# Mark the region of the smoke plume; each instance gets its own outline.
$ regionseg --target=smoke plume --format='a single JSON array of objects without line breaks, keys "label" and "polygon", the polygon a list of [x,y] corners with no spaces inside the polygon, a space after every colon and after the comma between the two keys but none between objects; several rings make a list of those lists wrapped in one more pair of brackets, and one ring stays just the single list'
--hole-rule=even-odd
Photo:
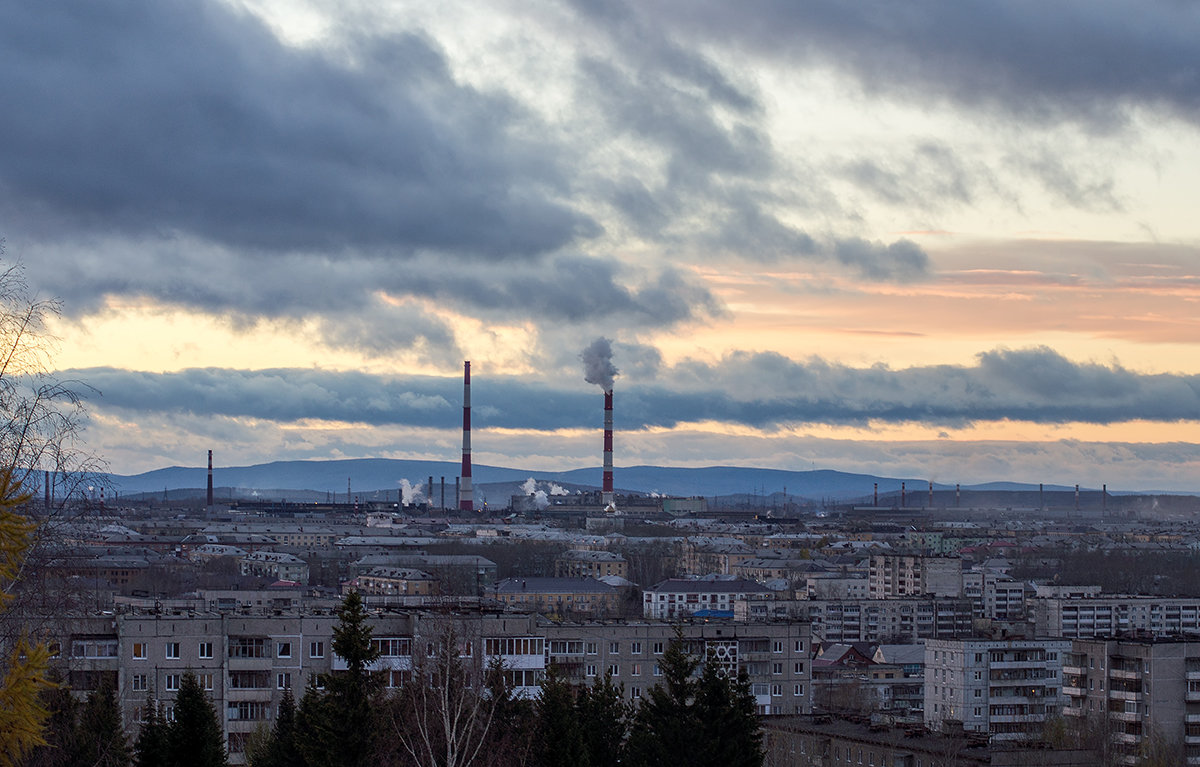
[{"label": "smoke plume", "polygon": [[402,505],[409,505],[422,502],[424,499],[423,484],[412,485],[408,479],[402,479],[399,483],[400,486]]},{"label": "smoke plume", "polygon": [[529,477],[520,487],[522,491],[525,495],[531,495],[535,493],[537,489],[537,485],[536,481],[533,477]]},{"label": "smoke plume", "polygon": [[600,386],[607,392],[613,390],[614,378],[619,372],[612,362],[612,349],[610,339],[599,337],[583,350],[580,356],[584,364],[586,381]]}]

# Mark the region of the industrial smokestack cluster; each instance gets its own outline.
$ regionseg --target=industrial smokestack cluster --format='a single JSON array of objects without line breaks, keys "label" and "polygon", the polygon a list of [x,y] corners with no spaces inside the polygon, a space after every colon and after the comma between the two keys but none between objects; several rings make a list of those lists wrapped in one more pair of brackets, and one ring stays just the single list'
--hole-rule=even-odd
[{"label": "industrial smokestack cluster", "polygon": [[471,512],[474,508],[472,483],[470,425],[470,361],[464,361],[463,426],[463,443],[462,450],[461,483],[459,491],[459,510]]}]

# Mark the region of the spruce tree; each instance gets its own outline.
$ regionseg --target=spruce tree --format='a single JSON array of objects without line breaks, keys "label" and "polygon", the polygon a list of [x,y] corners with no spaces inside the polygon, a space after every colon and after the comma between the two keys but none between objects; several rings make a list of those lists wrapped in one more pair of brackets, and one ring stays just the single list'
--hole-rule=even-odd
[{"label": "spruce tree", "polygon": [[623,762],[625,745],[628,735],[630,709],[624,700],[623,686],[613,682],[611,674],[607,673],[602,677],[597,677],[592,684],[580,690],[577,705],[581,729],[589,762],[592,767],[609,767]]},{"label": "spruce tree", "polygon": [[538,737],[535,755],[536,763],[542,767],[589,767],[590,763],[585,745],[580,714],[576,707],[576,696],[574,687],[551,666],[541,684],[540,695],[535,705]]},{"label": "spruce tree", "polygon": [[305,763],[297,749],[297,712],[292,690],[287,688],[280,703],[275,725],[264,749],[258,754],[252,756],[250,760],[251,767],[302,767]]},{"label": "spruce tree", "polygon": [[75,740],[77,747],[77,763],[94,767],[128,767],[132,762],[132,756],[122,723],[122,719],[114,689],[107,683],[90,693],[80,714]]},{"label": "spruce tree", "polygon": [[146,713],[134,746],[135,755],[134,762],[137,767],[158,767],[168,764],[169,753],[169,740],[168,723],[163,720],[157,701],[151,696],[147,698]]},{"label": "spruce tree", "polygon": [[221,726],[215,710],[194,674],[187,672],[183,675],[175,703],[175,719],[168,727],[168,763],[174,767],[226,767],[227,761]]},{"label": "spruce tree", "polygon": [[744,671],[731,678],[722,673],[718,664],[707,662],[697,686],[694,706],[698,720],[699,764],[715,767],[760,767],[763,761],[761,725],[757,713],[757,706],[748,677]]},{"label": "spruce tree", "polygon": [[348,665],[345,670],[332,672],[324,676],[326,689],[323,693],[310,685],[300,705],[303,721],[299,748],[307,763],[324,767],[364,767],[371,766],[376,744],[375,727],[377,723],[375,713],[381,689],[381,680],[370,673],[369,665],[379,657],[372,643],[372,631],[367,622],[366,610],[358,592],[350,592],[338,610],[339,623],[333,629],[332,649]]},{"label": "spruce tree", "polygon": [[692,706],[697,684],[693,677],[700,661],[687,653],[681,636],[677,635],[660,660],[663,682],[653,686],[642,700],[634,717],[627,752],[629,762],[640,767],[670,764],[680,767],[690,767],[699,763],[697,740],[699,721]]}]

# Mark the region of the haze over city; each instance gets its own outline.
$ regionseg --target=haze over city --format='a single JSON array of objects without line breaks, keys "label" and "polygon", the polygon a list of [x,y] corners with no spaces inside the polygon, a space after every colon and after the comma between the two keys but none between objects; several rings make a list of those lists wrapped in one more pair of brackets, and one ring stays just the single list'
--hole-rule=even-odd
[{"label": "haze over city", "polygon": [[1200,490],[1197,220],[1200,10],[1174,2],[907,4],[760,3],[751,15],[733,3],[323,3],[137,0],[121,3],[0,4],[0,235],[37,295],[61,299],[55,375],[92,386],[85,441],[118,474],[199,462],[215,446],[221,465],[354,457],[455,460],[459,451],[462,360],[472,360],[476,462],[550,471],[600,464],[601,388],[586,382],[581,352],[599,338],[610,339],[616,375],[616,464],[820,468],[967,483],[1007,480],[1129,489]]}]

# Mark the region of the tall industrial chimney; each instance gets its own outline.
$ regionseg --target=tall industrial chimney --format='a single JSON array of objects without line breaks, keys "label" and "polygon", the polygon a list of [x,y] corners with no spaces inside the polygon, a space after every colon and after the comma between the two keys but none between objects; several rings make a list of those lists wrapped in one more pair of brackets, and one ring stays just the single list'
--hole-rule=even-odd
[{"label": "tall industrial chimney", "polygon": [[213,451],[208,449],[208,468],[206,505],[211,508],[214,504],[213,479]]},{"label": "tall industrial chimney", "polygon": [[44,499],[45,509],[48,511],[51,507],[52,503],[51,492],[51,477],[50,473],[47,469],[44,473]]},{"label": "tall industrial chimney", "polygon": [[606,511],[614,507],[613,472],[613,392],[611,388],[604,391],[604,435],[603,458],[602,503]]},{"label": "tall industrial chimney", "polygon": [[474,511],[472,483],[470,425],[470,362],[465,360],[464,365],[463,425],[463,438],[461,476],[461,484],[459,496],[459,510],[469,512]]}]

